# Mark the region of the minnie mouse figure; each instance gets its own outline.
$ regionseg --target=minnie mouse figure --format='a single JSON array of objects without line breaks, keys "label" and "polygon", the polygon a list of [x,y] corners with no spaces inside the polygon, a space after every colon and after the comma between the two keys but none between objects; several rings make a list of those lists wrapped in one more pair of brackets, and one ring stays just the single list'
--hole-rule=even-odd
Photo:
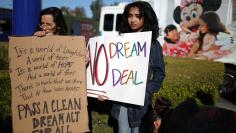
[{"label": "minnie mouse figure", "polygon": [[199,24],[199,17],[206,11],[214,11],[218,10],[221,5],[222,0],[181,0],[181,4],[175,8],[173,16],[176,23],[180,24],[180,27],[182,30],[180,34],[181,40],[189,43],[189,45],[193,45],[193,44],[196,40],[197,39],[199,34],[198,30]]}]

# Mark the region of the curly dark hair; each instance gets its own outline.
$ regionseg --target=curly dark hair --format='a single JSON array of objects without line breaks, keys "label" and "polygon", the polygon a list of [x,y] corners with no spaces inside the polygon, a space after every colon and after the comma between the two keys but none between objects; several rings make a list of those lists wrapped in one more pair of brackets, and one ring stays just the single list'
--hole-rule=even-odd
[{"label": "curly dark hair", "polygon": [[149,3],[144,1],[138,1],[131,3],[127,5],[126,6],[122,16],[122,20],[120,25],[120,29],[119,33],[121,34],[124,33],[128,33],[132,32],[131,28],[129,27],[128,20],[129,10],[133,7],[137,7],[139,9],[140,13],[140,18],[144,18],[144,29],[143,27],[142,32],[147,31],[152,31],[152,42],[154,42],[157,38],[159,35],[159,29],[158,20],[156,15],[153,9]]}]

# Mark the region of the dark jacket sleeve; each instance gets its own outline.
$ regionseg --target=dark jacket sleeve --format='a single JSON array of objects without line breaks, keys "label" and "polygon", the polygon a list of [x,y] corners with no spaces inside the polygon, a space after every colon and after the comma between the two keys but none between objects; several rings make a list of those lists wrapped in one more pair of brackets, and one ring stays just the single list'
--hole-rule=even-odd
[{"label": "dark jacket sleeve", "polygon": [[149,65],[148,76],[147,83],[146,92],[152,95],[155,92],[159,90],[162,84],[165,77],[165,67],[163,55],[162,48],[157,40],[156,42],[152,44],[150,52]]}]

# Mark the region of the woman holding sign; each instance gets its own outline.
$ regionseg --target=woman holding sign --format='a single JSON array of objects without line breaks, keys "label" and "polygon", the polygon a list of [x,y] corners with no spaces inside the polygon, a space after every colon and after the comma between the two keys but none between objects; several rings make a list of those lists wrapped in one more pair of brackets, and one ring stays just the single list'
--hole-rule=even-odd
[{"label": "woman holding sign", "polygon": [[40,12],[40,20],[39,25],[37,30],[38,31],[33,34],[40,37],[47,35],[66,35],[67,33],[67,25],[66,25],[64,17],[60,9],[56,7],[50,7],[45,9]]},{"label": "woman holding sign", "polygon": [[[153,93],[158,91],[160,88],[164,79],[165,75],[164,62],[163,58],[162,49],[157,39],[159,35],[159,30],[157,18],[155,13],[150,4],[146,2],[142,1],[137,1],[127,5],[123,13],[123,18],[121,22],[120,30],[120,34],[125,33],[152,31],[152,41],[150,54],[146,88],[145,101],[144,106],[133,105],[124,103],[114,103],[112,109],[111,114],[114,118],[118,120],[118,125],[119,133],[137,133],[141,132],[141,122],[147,112],[149,107],[151,106]],[[106,99],[99,95],[98,100],[102,101]],[[132,96],[135,97],[135,95]]]}]

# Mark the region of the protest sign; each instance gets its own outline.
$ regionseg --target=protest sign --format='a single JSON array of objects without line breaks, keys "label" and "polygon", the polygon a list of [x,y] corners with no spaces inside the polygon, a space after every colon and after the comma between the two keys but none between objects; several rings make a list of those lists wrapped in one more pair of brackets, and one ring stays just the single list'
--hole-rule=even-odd
[{"label": "protest sign", "polygon": [[87,108],[85,59],[85,42],[84,37],[74,36],[47,36],[45,37],[10,37],[9,48],[9,57],[12,94],[12,105],[13,127],[13,131],[17,133],[75,133],[88,131],[88,119]]},{"label": "protest sign", "polygon": [[137,33],[127,33],[120,36],[102,36],[91,38],[90,39],[87,47],[90,60],[89,65],[87,69],[87,95],[91,97],[97,97],[101,95],[111,100],[133,104],[140,105],[144,105],[148,67],[150,50],[151,42],[151,32],[141,32]]}]

